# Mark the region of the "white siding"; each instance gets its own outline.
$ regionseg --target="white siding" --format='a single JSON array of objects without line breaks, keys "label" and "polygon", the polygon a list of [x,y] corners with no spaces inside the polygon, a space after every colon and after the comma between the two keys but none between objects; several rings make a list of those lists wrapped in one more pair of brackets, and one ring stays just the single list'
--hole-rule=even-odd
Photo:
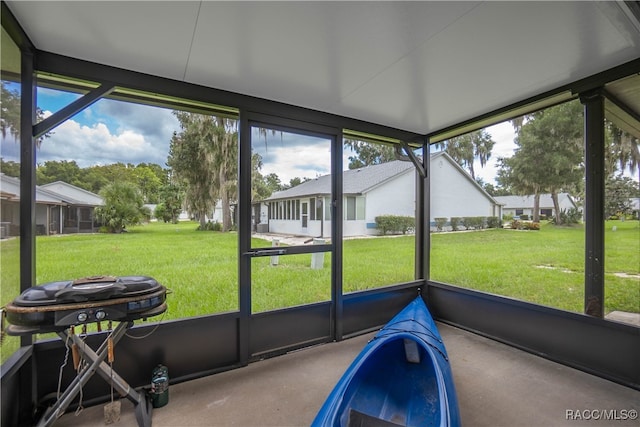
[{"label": "white siding", "polygon": [[444,158],[437,157],[431,161],[431,194],[430,198],[431,208],[430,222],[435,218],[440,217],[452,218],[450,217],[498,216],[498,212],[494,212],[493,204],[470,178],[460,173],[459,169]]},{"label": "white siding", "polygon": [[[463,217],[480,216],[484,217],[500,216],[499,208],[467,174],[442,155],[431,159],[431,223],[437,217]],[[375,217],[383,215],[394,215],[415,217],[415,197],[416,173],[415,169],[410,169],[405,172],[384,183],[372,188],[360,197],[365,197],[365,205],[364,220],[343,220],[343,236],[378,235],[379,231],[375,227]],[[302,220],[279,220],[271,218],[269,222],[269,232],[296,235],[321,236],[320,220],[309,220],[307,229],[302,229]],[[331,221],[325,220],[323,226],[322,233],[326,238],[331,236]],[[345,217],[346,215],[346,198],[354,195],[345,195]],[[300,200],[307,203],[310,198],[305,198]]]},{"label": "white siding", "polygon": [[346,233],[347,229],[355,231],[353,235],[359,235],[366,234],[375,235],[379,234],[378,230],[372,227],[375,223],[376,216],[388,215],[407,216],[415,217],[415,193],[416,173],[414,169],[411,169],[392,180],[377,187],[366,193],[365,222],[358,224],[351,224],[347,227],[348,223],[357,221],[346,221],[345,226],[345,236],[350,235]]}]

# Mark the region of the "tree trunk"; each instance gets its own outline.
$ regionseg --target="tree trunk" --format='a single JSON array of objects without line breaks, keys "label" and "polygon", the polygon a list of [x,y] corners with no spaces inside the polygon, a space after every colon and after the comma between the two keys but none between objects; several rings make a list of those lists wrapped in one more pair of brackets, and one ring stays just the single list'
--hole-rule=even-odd
[{"label": "tree trunk", "polygon": [[539,222],[540,220],[539,214],[540,212],[540,195],[538,191],[537,190],[534,196],[534,202],[532,216],[532,221],[535,222]]},{"label": "tree trunk", "polygon": [[555,222],[557,226],[562,224],[560,208],[559,209],[558,195],[556,191],[552,191],[551,194],[552,199],[554,207]]},{"label": "tree trunk", "polygon": [[220,168],[219,175],[220,189],[220,193],[222,213],[222,231],[225,232],[229,231],[231,228],[231,220],[230,205],[229,201],[226,177],[226,173],[225,168]]},{"label": "tree trunk", "polygon": [[205,229],[206,225],[206,215],[204,212],[200,212],[199,215],[200,229],[203,230]]}]

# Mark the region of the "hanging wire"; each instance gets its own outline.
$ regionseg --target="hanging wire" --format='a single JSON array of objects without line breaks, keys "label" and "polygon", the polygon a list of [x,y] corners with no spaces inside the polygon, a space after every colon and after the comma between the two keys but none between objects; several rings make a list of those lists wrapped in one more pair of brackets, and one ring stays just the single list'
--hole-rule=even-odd
[{"label": "hanging wire", "polygon": [[65,344],[66,350],[64,358],[63,363],[60,367],[59,371],[59,375],[57,389],[56,399],[58,400],[60,399],[61,381],[62,383],[63,371],[64,367],[66,366],[68,362],[68,358],[70,351],[69,341],[70,337],[70,333],[69,332],[66,336]]},{"label": "hanging wire", "polygon": [[141,336],[135,336],[131,335],[127,332],[124,332],[126,336],[132,339],[143,339],[148,337],[152,335],[158,328],[161,324],[167,311],[163,312],[161,317],[159,321],[153,328],[151,331]]}]

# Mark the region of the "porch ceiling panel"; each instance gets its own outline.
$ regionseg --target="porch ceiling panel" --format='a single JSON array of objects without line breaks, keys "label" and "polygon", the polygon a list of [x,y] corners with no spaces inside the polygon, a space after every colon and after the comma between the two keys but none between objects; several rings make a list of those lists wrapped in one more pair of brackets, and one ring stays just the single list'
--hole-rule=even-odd
[{"label": "porch ceiling panel", "polygon": [[179,1],[111,2],[7,1],[9,7],[38,49],[117,67],[287,103],[419,133],[428,134],[562,86],[640,57],[640,24],[631,7],[623,2],[256,2]]}]

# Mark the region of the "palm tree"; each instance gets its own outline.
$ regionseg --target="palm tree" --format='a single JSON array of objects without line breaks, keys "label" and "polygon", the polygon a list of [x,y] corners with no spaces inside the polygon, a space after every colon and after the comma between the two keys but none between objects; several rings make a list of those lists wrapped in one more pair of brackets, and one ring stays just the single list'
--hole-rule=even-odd
[{"label": "palm tree", "polygon": [[436,144],[437,147],[442,148],[459,164],[469,170],[471,177],[475,180],[474,162],[476,158],[480,160],[481,166],[484,167],[491,156],[491,153],[495,143],[485,129],[480,130],[468,133]]}]

